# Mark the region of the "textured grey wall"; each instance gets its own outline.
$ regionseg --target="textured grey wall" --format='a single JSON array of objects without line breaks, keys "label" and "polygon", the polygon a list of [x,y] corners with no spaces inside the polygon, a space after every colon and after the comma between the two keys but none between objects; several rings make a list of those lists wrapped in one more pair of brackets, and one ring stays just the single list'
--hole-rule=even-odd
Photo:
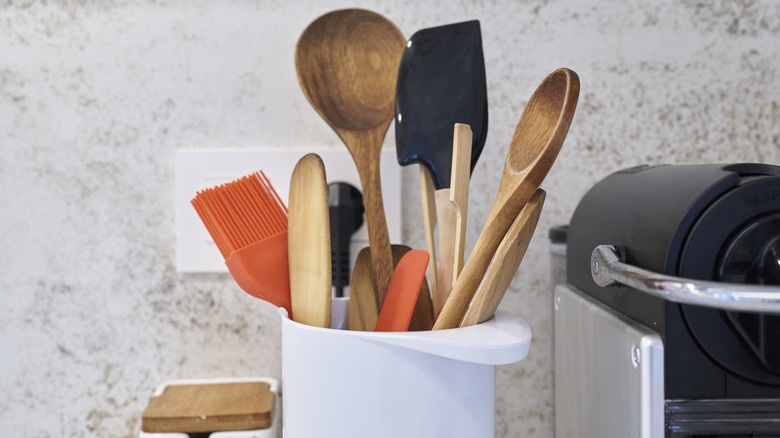
[{"label": "textured grey wall", "polygon": [[[280,377],[279,324],[273,308],[244,294],[227,276],[180,276],[175,269],[174,154],[177,148],[342,146],[298,90],[292,53],[299,33],[318,15],[348,5],[332,0],[305,1],[146,2],[132,0],[61,5],[54,2],[3,2],[0,6],[0,288],[0,422],[5,436],[135,436],[140,426],[140,415],[154,386],[170,378],[266,375]],[[497,436],[552,437],[551,316],[547,229],[567,221],[580,197],[591,185],[613,170],[638,164],[751,161],[780,164],[780,3],[772,1],[520,1],[381,1],[350,2],[386,15],[409,37],[417,29],[471,19],[481,19],[489,87],[490,133],[471,185],[468,249],[473,246],[495,195],[512,131],[531,93],[545,74],[565,65],[581,75],[580,103],[567,142],[543,186],[549,193],[539,228],[503,307],[529,321],[535,336],[529,357],[519,364],[499,368],[497,380]],[[416,169],[404,169],[404,243],[424,249]]]}]

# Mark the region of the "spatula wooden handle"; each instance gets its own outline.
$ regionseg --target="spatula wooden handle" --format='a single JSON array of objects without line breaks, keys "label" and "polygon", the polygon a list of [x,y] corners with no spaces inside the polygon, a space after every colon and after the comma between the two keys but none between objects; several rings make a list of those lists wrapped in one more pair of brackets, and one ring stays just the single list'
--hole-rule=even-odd
[{"label": "spatula wooden handle", "polygon": [[437,222],[437,218],[435,196],[435,188],[433,180],[430,173],[423,164],[419,165],[420,171],[420,178],[421,194],[425,236],[426,240],[426,247],[429,253],[430,261],[428,268],[430,283],[430,292],[433,300],[434,314],[437,316],[443,306],[446,297],[439,299],[437,253],[434,233]]},{"label": "spatula wooden handle", "polygon": [[434,307],[440,313],[452,289],[454,283],[455,259],[455,244],[457,217],[458,215],[457,208],[450,201],[450,189],[441,189],[435,191],[436,209],[439,231],[439,246],[438,287],[437,294],[434,298]]},{"label": "spatula wooden handle", "polygon": [[470,126],[466,124],[456,123],[454,127],[452,169],[449,199],[456,209],[457,214],[454,237],[454,255],[452,279],[453,285],[463,267],[463,259],[465,251],[465,244],[468,206],[472,143],[473,134]]},{"label": "spatula wooden handle", "polygon": [[439,315],[463,266],[463,259],[465,247],[466,219],[468,207],[468,189],[470,170],[472,133],[469,125],[458,123],[454,125],[452,156],[452,167],[450,188],[437,190],[435,195],[439,229],[439,267],[438,290],[434,300],[434,307]]}]

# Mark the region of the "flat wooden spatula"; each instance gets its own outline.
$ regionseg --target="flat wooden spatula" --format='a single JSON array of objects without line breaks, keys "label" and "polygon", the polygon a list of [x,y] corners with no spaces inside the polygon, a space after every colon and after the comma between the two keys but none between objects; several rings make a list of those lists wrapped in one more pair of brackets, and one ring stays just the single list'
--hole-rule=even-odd
[{"label": "flat wooden spatula", "polygon": [[460,326],[465,327],[481,323],[492,318],[513,279],[526,252],[537,225],[545,198],[546,194],[543,189],[537,189],[536,193],[522,209],[497,248],[494,258],[477,290]]},{"label": "flat wooden spatula", "polygon": [[324,166],[320,157],[315,154],[308,154],[299,160],[294,169],[290,185],[288,216],[288,255],[290,274],[290,291],[292,311],[294,321],[309,325],[326,328],[331,327],[331,310],[332,286],[329,210],[327,194],[327,184]]}]

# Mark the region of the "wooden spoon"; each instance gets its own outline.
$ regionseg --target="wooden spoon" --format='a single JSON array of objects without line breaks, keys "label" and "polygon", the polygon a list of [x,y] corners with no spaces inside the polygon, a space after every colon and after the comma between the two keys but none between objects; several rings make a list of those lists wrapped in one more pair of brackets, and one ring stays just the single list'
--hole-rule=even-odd
[{"label": "wooden spoon", "polygon": [[485,225],[445,305],[434,326],[434,330],[458,327],[498,246],[520,211],[539,187],[555,160],[565,139],[575,111],[579,93],[579,78],[573,71],[564,68],[555,71],[546,77],[532,95],[516,127],[509,149],[497,195]]},{"label": "wooden spoon", "polygon": [[531,199],[521,211],[498,247],[494,260],[488,269],[460,326],[465,327],[481,323],[490,319],[494,314],[513,279],[525,254],[539,219],[546,194],[543,189],[538,189]]},{"label": "wooden spoon", "polygon": [[331,319],[332,281],[329,213],[326,176],[324,166],[320,157],[315,154],[307,154],[298,161],[292,173],[289,194],[288,223],[288,261],[290,272],[290,289],[292,313],[296,322],[330,329]]},{"label": "wooden spoon", "polygon": [[315,20],[304,30],[296,46],[295,61],[297,75],[302,89],[310,103],[339,136],[348,148],[356,164],[361,181],[371,253],[372,270],[378,304],[381,306],[393,272],[392,255],[382,198],[379,167],[382,144],[387,130],[395,115],[396,82],[400,60],[406,41],[399,29],[391,22],[379,14],[361,9],[346,9],[328,13]]}]

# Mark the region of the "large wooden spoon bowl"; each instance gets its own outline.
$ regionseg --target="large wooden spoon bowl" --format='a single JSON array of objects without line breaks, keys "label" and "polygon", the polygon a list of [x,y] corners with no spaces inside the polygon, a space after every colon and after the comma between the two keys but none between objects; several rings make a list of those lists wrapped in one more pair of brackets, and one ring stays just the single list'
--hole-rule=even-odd
[{"label": "large wooden spoon bowl", "polygon": [[382,198],[379,170],[380,154],[386,132],[394,117],[397,74],[405,40],[399,29],[391,22],[379,14],[361,9],[347,9],[330,12],[318,18],[305,29],[298,41],[295,56],[296,70],[301,87],[309,102],[345,143],[355,162],[361,179],[371,251],[372,271],[380,306],[390,282],[393,270],[393,261]]}]

